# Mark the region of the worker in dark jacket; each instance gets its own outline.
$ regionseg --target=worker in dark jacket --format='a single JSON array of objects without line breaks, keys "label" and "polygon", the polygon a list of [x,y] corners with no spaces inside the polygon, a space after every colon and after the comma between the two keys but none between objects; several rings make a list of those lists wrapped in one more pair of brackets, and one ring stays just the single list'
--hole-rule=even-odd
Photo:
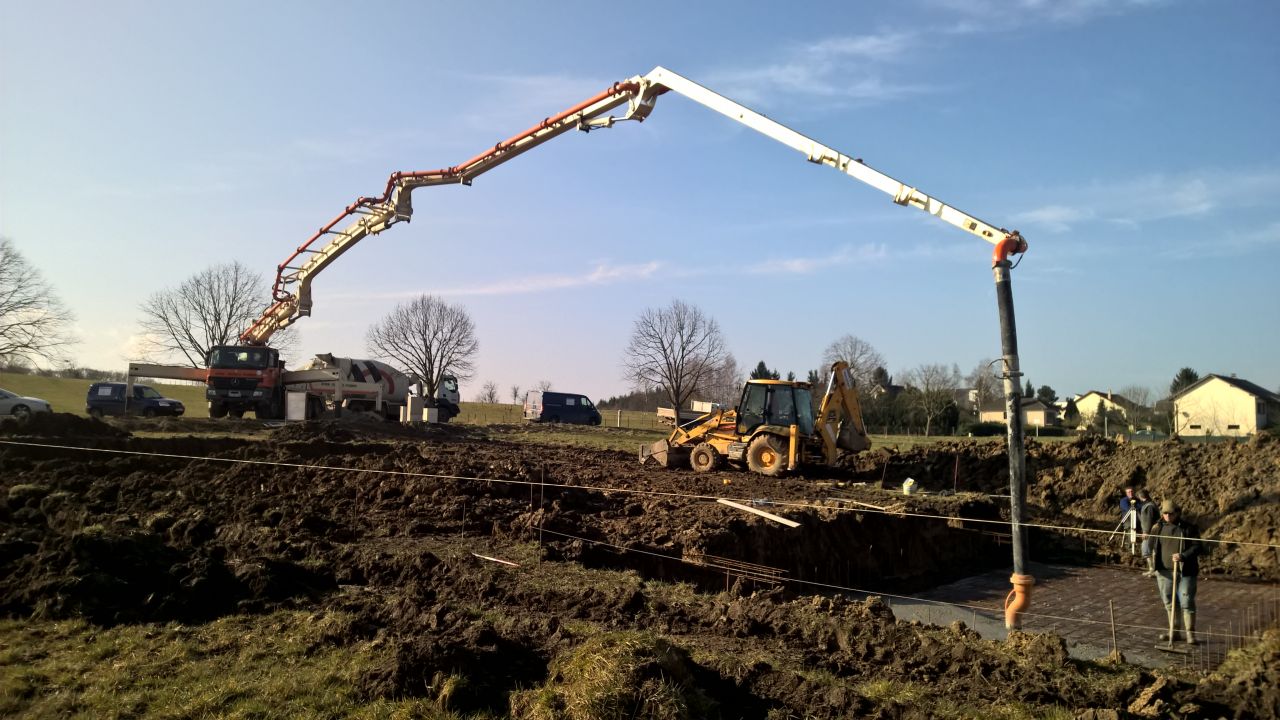
[{"label": "worker in dark jacket", "polygon": [[1153,554],[1154,538],[1151,534],[1153,529],[1160,520],[1159,508],[1153,503],[1147,490],[1144,488],[1137,491],[1138,503],[1138,520],[1142,541],[1142,553],[1147,568],[1143,575],[1151,578],[1156,575]]},{"label": "worker in dark jacket", "polygon": [[[1195,623],[1198,559],[1202,551],[1198,527],[1181,517],[1180,509],[1174,501],[1166,499],[1161,504],[1161,518],[1151,533],[1154,539],[1153,556],[1158,588],[1167,613],[1175,613],[1175,608],[1170,605],[1174,568],[1177,572],[1176,607],[1180,607],[1186,643],[1196,644],[1194,633]],[[1162,634],[1161,640],[1177,640],[1176,629],[1172,638]]]}]

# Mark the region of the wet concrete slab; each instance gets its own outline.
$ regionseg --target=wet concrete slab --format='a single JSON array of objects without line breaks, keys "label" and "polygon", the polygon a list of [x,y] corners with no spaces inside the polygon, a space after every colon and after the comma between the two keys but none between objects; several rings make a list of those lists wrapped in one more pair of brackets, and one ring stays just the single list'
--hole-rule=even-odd
[{"label": "wet concrete slab", "polygon": [[[1186,665],[1208,669],[1219,664],[1228,650],[1248,641],[1280,615],[1280,584],[1250,583],[1201,576],[1197,596],[1197,647],[1176,641],[1173,647],[1188,654],[1157,651],[1159,633],[1167,631],[1169,619],[1158,596],[1155,579],[1143,576],[1138,569],[1112,566],[1080,567],[1031,563],[1030,572],[1036,579],[1030,610],[1023,618],[1023,630],[1056,633],[1064,638],[1073,657],[1095,660],[1111,653],[1113,642],[1129,662],[1152,667]],[[959,619],[989,639],[1006,638],[1001,607],[1011,588],[1008,569],[967,578],[918,595],[919,599],[889,598],[898,618],[944,625]]]}]

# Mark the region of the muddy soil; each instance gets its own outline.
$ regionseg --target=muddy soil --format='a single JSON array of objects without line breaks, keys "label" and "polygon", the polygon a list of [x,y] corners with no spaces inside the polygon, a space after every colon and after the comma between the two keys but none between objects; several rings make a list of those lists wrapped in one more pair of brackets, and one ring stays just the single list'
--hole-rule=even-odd
[{"label": "muddy soil", "polygon": [[[2,425],[0,449],[0,613],[18,617],[83,616],[102,624],[174,620],[190,622],[283,606],[342,611],[347,624],[332,631],[332,643],[381,635],[397,649],[395,660],[361,682],[368,697],[427,694],[434,672],[461,672],[478,679],[453,701],[460,709],[520,713],[516,689],[557,682],[554,667],[589,644],[579,622],[628,632],[659,633],[678,648],[660,657],[683,665],[709,716],[917,717],[900,699],[850,691],[848,682],[921,683],[968,708],[1014,702],[1166,717],[1233,716],[1241,707],[1257,715],[1270,697],[1255,689],[1280,682],[1276,651],[1238,674],[1248,681],[1201,684],[1121,666],[1102,668],[1070,662],[1060,638],[1021,635],[1005,646],[983,642],[961,626],[934,630],[897,622],[884,604],[844,600],[840,588],[883,592],[916,590],[1007,562],[1008,547],[991,525],[900,516],[903,511],[992,519],[1005,516],[1007,477],[999,445],[946,444],[923,452],[866,454],[843,469],[776,481],[735,471],[705,474],[641,468],[631,454],[503,441],[501,431],[449,426],[422,430],[358,422],[286,425],[261,440],[231,436],[134,437],[115,425],[55,414],[33,423]],[[1174,492],[1213,537],[1274,543],[1279,442],[1236,445],[1133,447],[1102,443],[1030,446],[1031,501],[1039,515],[1108,524],[1117,487],[1141,478],[1157,496]],[[1213,567],[1227,573],[1274,578],[1274,555],[1235,548],[1213,555]],[[522,549],[535,548],[526,573],[476,556]],[[720,496],[800,522],[794,530],[714,501]],[[903,496],[882,491],[909,476],[946,495]],[[678,581],[700,591],[676,603],[649,580]],[[624,570],[625,583],[591,581],[592,570]]]}]

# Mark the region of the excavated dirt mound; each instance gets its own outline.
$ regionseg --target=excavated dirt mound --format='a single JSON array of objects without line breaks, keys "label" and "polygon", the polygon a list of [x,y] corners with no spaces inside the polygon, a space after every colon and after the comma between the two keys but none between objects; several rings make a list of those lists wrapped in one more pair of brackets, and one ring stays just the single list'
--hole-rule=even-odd
[{"label": "excavated dirt mound", "polygon": [[[1275,549],[1237,543],[1280,544],[1280,438],[1264,434],[1244,442],[1128,444],[1094,437],[1059,443],[1027,442],[1027,498],[1034,521],[1060,525],[1089,525],[1097,529],[1113,530],[1120,519],[1119,499],[1126,484],[1147,488],[1156,502],[1169,497],[1180,504],[1184,515],[1199,525],[1202,537],[1230,542],[1213,546],[1201,565],[1203,572],[1273,581],[1280,580],[1280,557]],[[957,489],[1008,495],[1008,460],[1002,443],[941,443],[900,453],[884,449],[849,459],[847,466],[856,479],[897,487],[909,476],[927,490]]]},{"label": "excavated dirt mound", "polygon": [[[449,707],[535,717],[571,717],[568,707],[614,707],[572,670],[594,654],[626,647],[621,684],[647,698],[655,677],[679,677],[682,688],[665,697],[686,716],[921,717],[904,696],[875,689],[924,685],[968,708],[1013,703],[1182,717],[1230,715],[1236,702],[1262,703],[1276,664],[1271,655],[1215,686],[1153,676],[1132,668],[1085,666],[1068,660],[1061,639],[1018,635],[1006,646],[984,642],[960,625],[944,631],[896,622],[883,604],[826,597],[833,586],[885,592],[918,589],[1007,563],[1008,546],[987,525],[895,515],[906,510],[994,520],[1007,514],[1007,501],[989,498],[1007,477],[998,445],[941,445],[924,452],[867,454],[845,469],[780,480],[731,471],[704,474],[643,468],[632,454],[501,441],[476,428],[413,429],[353,422],[279,426],[265,442],[231,437],[138,438],[103,432],[104,423],[58,419],[46,428],[5,435],[86,449],[0,445],[0,613],[18,617],[84,616],[103,624],[170,620],[197,621],[232,613],[291,606],[342,612],[345,622],[328,633],[335,645],[380,635],[395,647],[394,659],[361,679],[360,688],[369,698],[437,693],[435,678],[462,672],[474,682],[451,698]],[[1071,514],[1100,523],[1107,519],[1115,488],[1140,476],[1155,492],[1178,487],[1191,511],[1253,518],[1275,495],[1276,444],[1139,448],[1108,444],[1031,445],[1032,499],[1048,515]],[[893,496],[875,489],[907,478],[955,495]],[[801,522],[793,530],[714,501],[720,495]],[[530,552],[518,574],[483,558],[488,547]],[[1266,575],[1258,560],[1225,553],[1217,566]],[[581,621],[623,633],[600,649]],[[1228,475],[1188,482],[1222,465]]]},{"label": "excavated dirt mound", "polygon": [[128,432],[117,428],[102,421],[66,413],[35,413],[22,418],[5,417],[0,419],[0,437],[87,438],[122,438],[128,436]]}]

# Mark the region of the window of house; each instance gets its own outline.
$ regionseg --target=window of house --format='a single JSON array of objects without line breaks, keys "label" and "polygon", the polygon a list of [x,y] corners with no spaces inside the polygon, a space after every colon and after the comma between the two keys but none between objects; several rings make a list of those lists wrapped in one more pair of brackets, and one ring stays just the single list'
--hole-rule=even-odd
[{"label": "window of house", "polygon": [[1188,427],[1191,429],[1195,429],[1197,430],[1202,428],[1202,426],[1198,424],[1192,424]]},{"label": "window of house", "polygon": [[1237,424],[1229,424],[1227,427],[1228,430],[1237,430],[1241,427]]}]

